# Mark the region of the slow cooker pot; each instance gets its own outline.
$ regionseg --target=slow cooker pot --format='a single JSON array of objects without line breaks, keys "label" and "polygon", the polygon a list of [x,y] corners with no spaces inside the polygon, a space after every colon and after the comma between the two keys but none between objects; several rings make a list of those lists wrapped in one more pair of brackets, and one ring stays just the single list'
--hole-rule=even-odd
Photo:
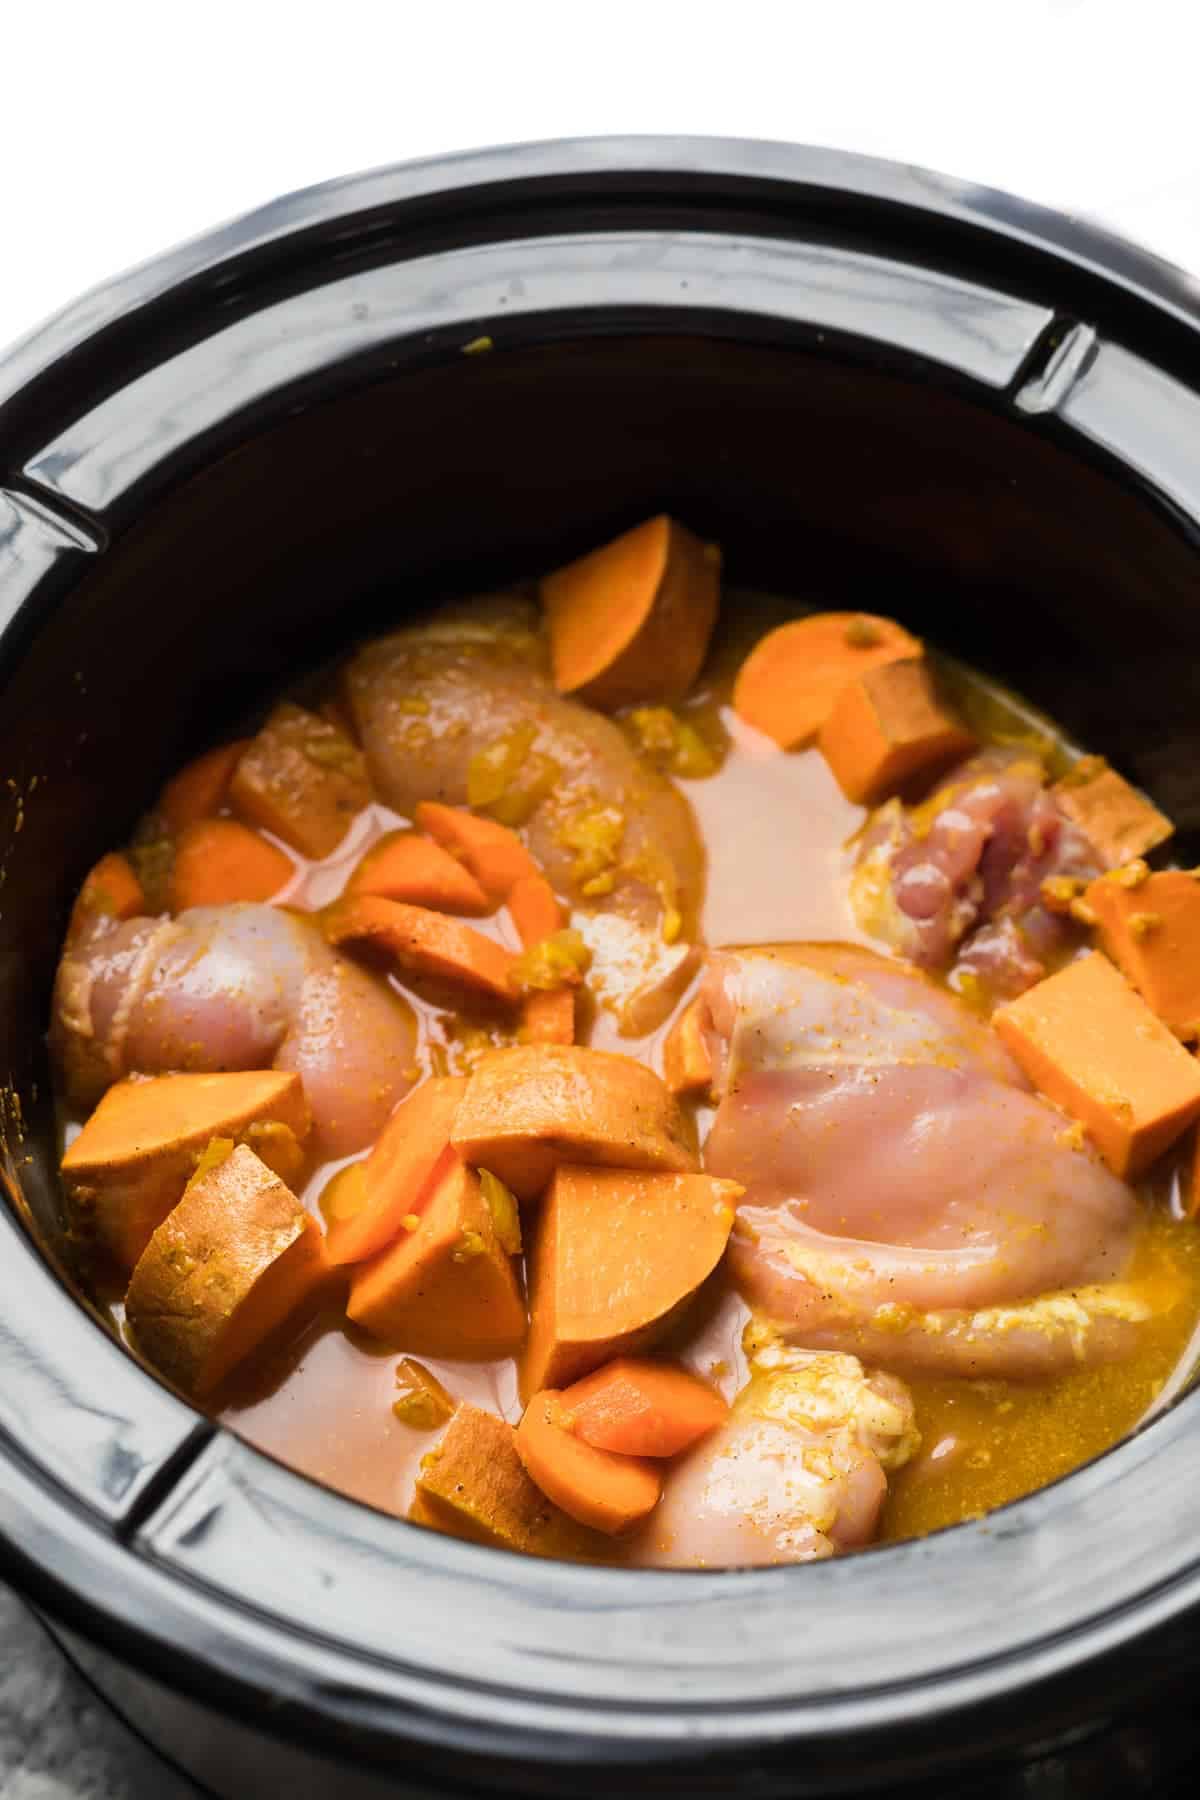
[{"label": "slow cooker pot", "polygon": [[0,1208],[0,1570],[48,1617],[107,1692],[163,1747],[224,1794],[812,1795],[973,1780],[976,1792],[1153,1791],[1196,1754],[1189,1694],[1200,1669],[1200,1394],[1183,1394],[1111,1454],[1013,1507],[924,1540],[817,1566],[693,1574],[577,1568],[478,1549],[376,1514],[297,1475],[200,1417],[121,1350],[55,1271],[62,1230],[43,1034],[54,958],[71,895],[89,862],[123,835],[169,768],[235,722],[257,697],[432,594],[491,584],[568,555],[663,507],[725,545],[729,580],[894,612],[935,641],[1023,690],[1150,790],[1181,825],[1181,855],[1200,826],[1200,291],[1182,275],[1097,232],[990,192],[877,162],[768,144],[651,139],[534,145],[383,171],[290,197],[92,293],[0,363],[0,1063],[7,1204]]}]

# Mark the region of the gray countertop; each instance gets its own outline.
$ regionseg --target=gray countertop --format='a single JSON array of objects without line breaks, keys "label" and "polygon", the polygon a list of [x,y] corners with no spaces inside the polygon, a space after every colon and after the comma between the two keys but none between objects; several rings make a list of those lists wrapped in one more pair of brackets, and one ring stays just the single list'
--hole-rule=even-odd
[{"label": "gray countertop", "polygon": [[0,1800],[196,1800],[201,1791],[172,1772],[122,1724],[75,1671],[32,1615],[8,1590],[0,1586]]}]

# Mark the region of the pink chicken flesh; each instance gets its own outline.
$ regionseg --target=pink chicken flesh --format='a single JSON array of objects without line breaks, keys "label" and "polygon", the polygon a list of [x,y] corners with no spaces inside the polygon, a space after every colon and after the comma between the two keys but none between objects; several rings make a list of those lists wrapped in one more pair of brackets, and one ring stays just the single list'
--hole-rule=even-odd
[{"label": "pink chicken flesh", "polygon": [[805,1347],[847,1350],[889,1367],[1018,1377],[1049,1372],[1079,1358],[1118,1354],[1145,1310],[1122,1276],[1132,1250],[1136,1213],[1134,1193],[1074,1140],[1064,1117],[1030,1091],[988,1028],[921,974],[864,950],[838,945],[768,947],[714,954],[703,988],[722,1096],[704,1155],[710,1173],[735,1176],[747,1189],[730,1248],[731,1269],[750,1302]]},{"label": "pink chicken flesh", "polygon": [[79,1103],[92,1104],[110,1083],[132,1072],[239,1070],[272,1067],[300,1072],[312,1113],[316,1148],[327,1157],[345,1156],[369,1145],[414,1079],[416,1024],[411,1007],[382,982],[330,948],[314,925],[269,905],[240,904],[187,910],[175,919],[138,917],[67,949],[58,970],[51,1040],[69,1095]]}]

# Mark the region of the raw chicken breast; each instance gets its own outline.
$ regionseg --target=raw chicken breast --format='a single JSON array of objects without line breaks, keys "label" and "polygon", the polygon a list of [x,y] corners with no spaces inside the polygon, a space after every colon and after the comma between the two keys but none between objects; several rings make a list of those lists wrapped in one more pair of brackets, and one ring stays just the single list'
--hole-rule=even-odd
[{"label": "raw chicken breast", "polygon": [[748,1189],[729,1250],[731,1269],[749,1299],[801,1343],[851,1350],[889,1366],[963,1373],[1040,1373],[1064,1358],[1117,1353],[1130,1326],[1146,1313],[1130,1290],[1112,1288],[1130,1259],[1136,1215],[1135,1197],[1072,1132],[1063,1116],[1029,1090],[988,1027],[918,972],[856,947],[815,945],[770,947],[714,954],[704,989],[722,1097],[704,1154],[708,1171],[740,1180]]},{"label": "raw chicken breast", "polygon": [[410,818],[421,800],[464,806],[472,799],[472,759],[491,758],[488,774],[511,782],[508,798],[533,854],[557,890],[569,898],[593,956],[592,984],[630,1033],[646,1032],[661,1022],[695,970],[698,953],[686,940],[694,930],[703,889],[704,855],[690,807],[671,781],[641,760],[613,721],[557,693],[549,678],[535,611],[519,599],[500,597],[461,608],[368,644],[350,661],[343,685],[366,753],[374,790],[390,806]]},{"label": "raw chicken breast", "polygon": [[67,949],[57,974],[51,1044],[70,1097],[91,1105],[110,1083],[131,1072],[243,1070],[271,1066],[300,1072],[313,1117],[316,1146],[326,1156],[348,1155],[370,1144],[415,1077],[416,1024],[410,1005],[382,982],[330,948],[314,925],[269,905],[240,904],[187,910],[174,919],[134,919]]},{"label": "raw chicken breast", "polygon": [[886,1473],[903,1465],[919,1447],[911,1399],[901,1382],[888,1375],[868,1375],[854,1356],[794,1350],[768,1340],[751,1362],[752,1375],[724,1425],[669,1471],[662,1499],[639,1544],[640,1559],[666,1566],[715,1567],[810,1561],[864,1545],[872,1540],[886,1491]]}]

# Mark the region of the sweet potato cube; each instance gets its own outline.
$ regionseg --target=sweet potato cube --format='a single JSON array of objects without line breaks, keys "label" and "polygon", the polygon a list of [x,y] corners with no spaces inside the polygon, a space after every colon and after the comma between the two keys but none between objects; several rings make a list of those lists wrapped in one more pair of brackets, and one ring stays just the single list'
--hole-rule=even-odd
[{"label": "sweet potato cube", "polygon": [[126,1268],[131,1269],[142,1254],[153,1232],[180,1198],[202,1152],[213,1138],[241,1139],[255,1126],[278,1125],[285,1142],[304,1142],[311,1122],[300,1076],[292,1072],[254,1071],[234,1073],[188,1073],[122,1081],[109,1089],[62,1159],[62,1175],[77,1221]]},{"label": "sweet potato cube", "polygon": [[545,1198],[532,1249],[531,1325],[522,1367],[522,1392],[528,1395],[546,1388],[561,1388],[614,1357],[642,1350],[660,1339],[682,1307],[721,1261],[742,1189],[738,1184],[704,1175],[603,1169],[569,1164],[559,1168]]},{"label": "sweet potato cube", "polygon": [[467,1163],[488,1168],[523,1200],[537,1198],[560,1162],[591,1162],[613,1167],[684,1172],[696,1169],[697,1157],[687,1142],[679,1108],[662,1079],[638,1061],[617,1053],[543,1044],[497,1050],[483,1057],[471,1075],[451,1133],[453,1144]]},{"label": "sweet potato cube", "polygon": [[512,1260],[504,1249],[476,1173],[448,1152],[446,1166],[419,1214],[409,1215],[393,1244],[368,1261],[355,1265],[347,1310],[349,1317],[376,1337],[415,1353],[460,1358],[485,1358],[512,1354],[520,1347],[526,1332],[526,1315]]},{"label": "sweet potato cube", "polygon": [[526,1472],[516,1449],[514,1428],[490,1412],[462,1402],[438,1445],[423,1458],[409,1519],[474,1541],[533,1554],[552,1555],[588,1554],[592,1549],[590,1535],[558,1511]]},{"label": "sweet potato cube", "polygon": [[687,1007],[672,1027],[663,1045],[663,1067],[664,1079],[671,1092],[679,1097],[706,1094],[711,1087],[713,1075],[712,1057],[704,1029],[705,1010],[698,996]]},{"label": "sweet potato cube", "polygon": [[1050,790],[1060,809],[1081,828],[1103,861],[1112,868],[1143,856],[1173,835],[1174,824],[1099,757],[1085,758]]},{"label": "sweet potato cube", "polygon": [[178,1204],[151,1237],[134,1270],[127,1293],[126,1314],[131,1333],[142,1353],[178,1387],[195,1396],[206,1396],[239,1364],[286,1324],[317,1304],[329,1275],[320,1229],[288,1187],[244,1144],[190,1183]]},{"label": "sweet potato cube", "polygon": [[337,849],[354,818],[373,798],[363,752],[330,721],[289,701],[276,707],[238,762],[228,793],[233,810],[248,823],[271,832],[307,857],[320,860]]},{"label": "sweet potato cube", "polygon": [[1094,953],[1074,962],[996,1011],[992,1023],[1020,1067],[1041,1091],[1082,1123],[1116,1175],[1135,1179],[1200,1115],[1200,1067],[1104,955]]},{"label": "sweet potato cube", "polygon": [[601,709],[682,699],[698,675],[718,613],[720,560],[683,526],[661,514],[545,577],[540,588],[549,628],[554,678],[557,688]]},{"label": "sweet potato cube", "polygon": [[883,664],[865,671],[841,688],[819,733],[819,746],[845,795],[856,803],[872,805],[920,774],[932,772],[973,749],[975,740],[954,713],[939,699],[929,666],[922,657]]},{"label": "sweet potato cube", "polygon": [[515,1007],[518,997],[511,978],[517,961],[512,952],[462,921],[430,909],[366,894],[351,893],[338,900],[324,914],[323,929],[333,945],[358,944],[378,951],[415,976],[453,982]]},{"label": "sweet potato cube", "polygon": [[1140,862],[1090,883],[1083,899],[1094,915],[1101,945],[1161,1020],[1180,1038],[1191,1040],[1200,1035],[1200,873],[1175,870],[1149,873]]}]

